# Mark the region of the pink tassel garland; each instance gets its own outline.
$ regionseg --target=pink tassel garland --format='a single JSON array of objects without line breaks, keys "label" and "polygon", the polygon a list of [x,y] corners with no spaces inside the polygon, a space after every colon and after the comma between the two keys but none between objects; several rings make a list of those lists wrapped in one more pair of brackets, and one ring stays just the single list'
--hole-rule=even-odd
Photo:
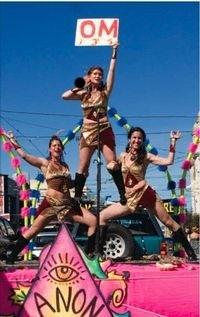
[{"label": "pink tassel garland", "polygon": [[179,206],[185,206],[186,205],[186,201],[185,197],[181,196],[183,197],[180,197],[178,198]]},{"label": "pink tassel garland", "polygon": [[182,189],[186,188],[186,180],[184,179],[180,179],[179,182],[179,188]]},{"label": "pink tassel garland", "polygon": [[22,250],[21,254],[23,255],[28,253],[29,251],[29,247],[27,246]]},{"label": "pink tassel garland", "polygon": [[182,165],[181,168],[185,170],[189,170],[191,167],[191,162],[189,160],[185,160]]},{"label": "pink tassel garland", "polygon": [[2,144],[2,149],[6,152],[10,152],[12,149],[12,144],[8,141],[6,141],[6,142]]},{"label": "pink tassel garland", "polygon": [[21,190],[19,194],[20,194],[20,198],[18,199],[23,200],[28,200],[29,198],[29,191],[27,190]]},{"label": "pink tassel garland", "polygon": [[19,167],[20,165],[20,160],[16,157],[15,157],[11,159],[11,166],[15,169]]},{"label": "pink tassel garland", "polygon": [[22,207],[20,213],[21,217],[23,218],[29,215],[29,208],[27,207]]},{"label": "pink tassel garland", "polygon": [[200,137],[200,128],[197,128],[194,133],[197,137]]},{"label": "pink tassel garland", "polygon": [[198,146],[198,144],[191,143],[189,146],[188,151],[194,154],[195,153]]},{"label": "pink tassel garland", "polygon": [[21,174],[19,174],[18,176],[17,174],[16,181],[19,187],[20,186],[26,184],[27,182],[25,175]]}]

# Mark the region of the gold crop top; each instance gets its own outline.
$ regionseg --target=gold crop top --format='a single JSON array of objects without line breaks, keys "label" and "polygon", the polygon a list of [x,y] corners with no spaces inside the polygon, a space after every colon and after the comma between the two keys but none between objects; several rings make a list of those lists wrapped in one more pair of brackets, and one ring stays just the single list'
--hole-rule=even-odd
[{"label": "gold crop top", "polygon": [[71,187],[70,185],[71,181],[71,176],[68,168],[67,165],[59,164],[60,165],[55,164],[50,161],[47,168],[46,175],[46,179],[47,185],[49,189],[53,189],[60,192],[65,193],[63,192],[68,192]]},{"label": "gold crop top", "polygon": [[125,154],[127,153],[122,153],[120,156],[119,160],[121,164],[122,173],[125,180],[126,182],[126,178],[128,174],[130,174],[134,176],[137,180],[137,181],[144,180],[145,178],[146,170],[149,163],[147,156],[144,159],[141,165],[139,162],[139,164],[134,161],[132,163],[129,167],[126,165],[125,160]]},{"label": "gold crop top", "polygon": [[99,118],[102,118],[106,116],[107,114],[108,97],[107,96],[104,90],[100,91],[98,91],[89,93],[89,92],[83,97],[81,106],[83,110],[84,116],[86,119],[90,119],[96,121],[97,119],[97,107],[98,109]]}]

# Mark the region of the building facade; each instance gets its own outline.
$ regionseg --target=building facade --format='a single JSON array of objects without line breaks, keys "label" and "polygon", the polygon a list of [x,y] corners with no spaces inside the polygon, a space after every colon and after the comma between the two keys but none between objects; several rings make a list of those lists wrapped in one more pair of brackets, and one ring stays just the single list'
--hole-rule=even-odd
[{"label": "building facade", "polygon": [[[194,155],[194,159],[193,164],[190,171],[190,175],[191,183],[190,187],[191,187],[192,207],[192,213],[196,213],[200,214],[200,144],[199,144],[195,154]],[[197,119],[193,127],[193,133],[198,128],[200,128],[200,112],[197,117]]]},{"label": "building facade", "polygon": [[0,174],[0,216],[2,216],[11,221],[14,225],[18,223],[19,217],[20,204],[19,197],[19,189],[15,181],[4,174]]}]

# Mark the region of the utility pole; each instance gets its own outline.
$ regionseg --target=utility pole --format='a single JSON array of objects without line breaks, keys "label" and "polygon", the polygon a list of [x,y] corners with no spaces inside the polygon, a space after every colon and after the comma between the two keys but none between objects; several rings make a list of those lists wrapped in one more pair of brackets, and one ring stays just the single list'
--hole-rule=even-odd
[{"label": "utility pole", "polygon": [[[192,213],[196,213],[200,214],[200,144],[199,144],[195,154],[194,155],[194,162],[190,170],[191,187],[192,205]],[[198,128],[200,128],[200,112],[199,112],[195,123],[194,123],[192,136],[193,134],[194,136],[194,131]]]}]

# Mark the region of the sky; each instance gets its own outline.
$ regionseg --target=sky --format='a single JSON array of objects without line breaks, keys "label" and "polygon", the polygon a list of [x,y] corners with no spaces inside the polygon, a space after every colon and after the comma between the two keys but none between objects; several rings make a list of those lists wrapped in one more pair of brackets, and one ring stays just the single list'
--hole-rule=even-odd
[{"label": "sky", "polygon": [[[109,100],[109,106],[115,108],[119,114],[126,118],[129,124],[142,127],[146,132],[151,144],[158,150],[159,155],[164,156],[168,155],[169,141],[169,134],[171,130],[181,130],[182,138],[178,142],[175,163],[169,169],[172,179],[177,182],[181,178],[182,172],[181,165],[187,154],[188,147],[192,140],[191,131],[199,110],[199,67],[198,63],[199,53],[199,2],[193,2],[8,2],[1,2],[0,30],[1,52],[1,70],[0,103],[1,109],[0,126],[6,130],[13,130],[24,149],[36,156],[48,156],[48,142],[51,136],[57,132],[62,140],[69,131],[75,128],[82,115],[79,101],[65,101],[60,97],[64,91],[73,87],[74,78],[85,75],[90,66],[99,65],[107,72],[111,55],[111,47],[107,46],[89,47],[74,46],[77,19],[92,18],[119,18],[119,47],[114,87]],[[167,181],[165,173],[159,171],[157,167],[150,166],[147,173],[147,180],[158,192],[162,198],[171,198],[171,193],[167,188]],[[69,165],[73,177],[77,169],[79,160],[78,136],[65,146],[65,160]],[[101,178],[102,178],[101,194],[102,198],[110,195],[112,200],[118,199],[118,193],[107,172],[105,163],[102,156]],[[116,136],[117,154],[124,151],[127,141],[126,130],[118,125],[115,119],[110,118]],[[90,173],[87,182],[88,187],[95,192],[96,188],[97,155],[95,153],[91,162]],[[7,154],[1,150],[0,172],[11,177],[15,171],[11,167],[10,160]],[[21,168],[31,178],[35,178],[38,170],[22,161]],[[190,191],[185,191],[187,201],[190,206]],[[187,176],[187,185],[191,182]]]}]

